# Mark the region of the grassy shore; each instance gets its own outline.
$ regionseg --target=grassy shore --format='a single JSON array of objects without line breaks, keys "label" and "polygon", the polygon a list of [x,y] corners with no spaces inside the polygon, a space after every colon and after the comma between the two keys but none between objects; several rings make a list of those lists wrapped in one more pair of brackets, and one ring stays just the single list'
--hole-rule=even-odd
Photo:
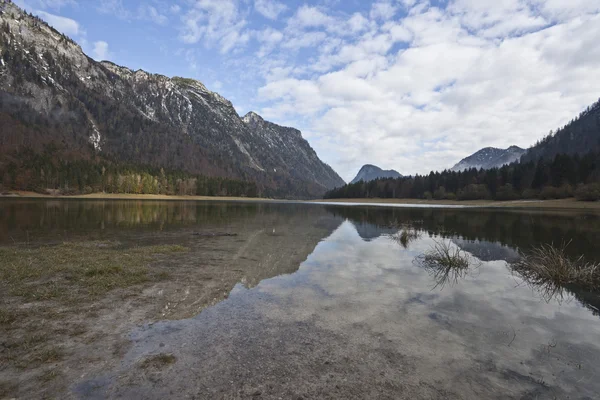
[{"label": "grassy shore", "polygon": [[11,192],[0,197],[17,198],[32,198],[85,199],[98,199],[147,200],[214,200],[221,201],[225,200],[246,201],[259,201],[272,200],[268,198],[232,197],[214,196],[192,196],[170,195],[138,194],[124,194],[102,193],[96,193],[77,195],[60,195],[56,196],[27,191],[11,191]]},{"label": "grassy shore", "polygon": [[[574,198],[554,200],[526,200],[504,201],[483,200],[465,201],[437,200],[401,199],[357,198],[351,199],[319,199],[307,201],[314,202],[341,203],[391,205],[396,204],[425,206],[429,205],[440,206],[456,206],[454,205],[502,208],[560,209],[600,210],[600,202],[592,202],[578,201]],[[8,194],[0,195],[0,197],[15,198],[89,199],[108,200],[168,200],[191,201],[199,200],[208,201],[268,201],[277,199],[265,198],[235,197],[209,196],[152,195],[148,194],[126,194],[96,193],[80,195],[56,196],[25,191],[13,191]]]},{"label": "grassy shore", "polygon": [[367,198],[361,198],[359,199],[336,199],[318,200],[319,202],[367,204],[391,204],[418,205],[422,206],[431,205],[453,205],[504,208],[524,208],[547,209],[577,209],[596,210],[600,211],[600,202],[591,202],[577,201],[575,198],[554,200],[527,200],[505,201],[480,200],[470,201],[431,200],[407,199],[389,199]]}]

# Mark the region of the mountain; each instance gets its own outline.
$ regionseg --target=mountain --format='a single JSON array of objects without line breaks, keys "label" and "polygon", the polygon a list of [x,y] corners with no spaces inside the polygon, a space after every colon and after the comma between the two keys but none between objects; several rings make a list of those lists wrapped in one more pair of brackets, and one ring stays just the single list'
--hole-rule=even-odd
[{"label": "mountain", "polygon": [[383,170],[375,165],[365,164],[360,170],[356,176],[350,183],[355,183],[361,181],[368,182],[380,178],[399,178],[403,176],[395,170]]},{"label": "mountain", "polygon": [[0,165],[19,161],[14,152],[30,150],[38,153],[51,150],[57,160],[107,160],[184,171],[189,173],[232,178],[256,182],[264,195],[280,197],[315,197],[334,187],[343,185],[344,181],[327,165],[323,163],[298,130],[284,127],[265,121],[254,112],[240,118],[230,101],[211,91],[197,80],[175,77],[171,78],[141,70],[134,71],[107,61],[98,62],[85,55],[79,45],[57,31],[38,18],[28,14],[13,4],[2,0],[0,4],[0,125],[2,136],[0,143]]},{"label": "mountain", "polygon": [[555,132],[548,135],[529,149],[521,158],[521,162],[535,161],[541,157],[549,161],[553,159],[556,155],[561,153],[582,155],[591,152],[600,152],[600,100],[590,106],[576,118],[572,120],[566,125]]},{"label": "mountain", "polygon": [[497,168],[518,160],[527,151],[517,146],[512,146],[506,149],[501,149],[490,147],[486,147],[463,159],[449,170],[454,171],[461,171],[472,168],[481,169],[481,168],[486,169]]}]

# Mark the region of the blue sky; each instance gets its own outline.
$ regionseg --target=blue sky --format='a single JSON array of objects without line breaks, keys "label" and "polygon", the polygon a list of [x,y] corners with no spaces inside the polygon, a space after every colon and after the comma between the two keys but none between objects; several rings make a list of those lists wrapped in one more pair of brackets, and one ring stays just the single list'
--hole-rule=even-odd
[{"label": "blue sky", "polygon": [[594,0],[319,0],[306,1],[254,0],[19,0],[15,2],[39,16],[77,41],[88,55],[132,68],[167,75],[195,78],[232,101],[240,115],[252,110],[277,123],[299,128],[323,160],[330,164],[345,180],[351,180],[363,163],[371,163],[409,175],[447,168],[481,147],[529,146],[552,129],[562,126],[600,96],[600,45],[600,1]]}]

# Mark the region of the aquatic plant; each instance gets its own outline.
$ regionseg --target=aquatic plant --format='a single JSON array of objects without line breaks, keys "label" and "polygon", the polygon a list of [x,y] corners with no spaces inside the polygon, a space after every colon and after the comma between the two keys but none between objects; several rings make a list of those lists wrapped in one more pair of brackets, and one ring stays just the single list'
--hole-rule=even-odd
[{"label": "aquatic plant", "polygon": [[456,246],[452,246],[449,241],[436,241],[434,246],[428,251],[416,257],[414,261],[417,265],[427,270],[432,276],[436,283],[435,287],[442,286],[442,287],[448,283],[457,283],[459,279],[464,278],[473,267],[477,267],[481,264],[480,261],[473,257],[468,253]]},{"label": "aquatic plant", "polygon": [[586,261],[583,255],[573,259],[567,255],[566,250],[570,242],[557,246],[550,244],[544,244],[534,247],[526,253],[521,253],[521,259],[511,265],[512,271],[518,274],[528,284],[537,288],[548,301],[558,294],[562,294],[562,290],[567,286],[577,286],[584,289],[593,290],[600,290],[600,264]]},{"label": "aquatic plant", "polygon": [[417,240],[422,236],[421,232],[420,232],[413,228],[406,228],[402,230],[402,231],[391,236],[392,240],[398,242],[403,248],[407,249],[409,244],[413,241]]}]

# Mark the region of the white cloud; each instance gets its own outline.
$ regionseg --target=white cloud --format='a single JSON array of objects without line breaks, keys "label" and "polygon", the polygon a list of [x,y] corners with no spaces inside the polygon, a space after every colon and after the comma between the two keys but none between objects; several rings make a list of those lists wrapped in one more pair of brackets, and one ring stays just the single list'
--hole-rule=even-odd
[{"label": "white cloud", "polygon": [[81,30],[80,26],[78,22],[72,19],[56,15],[43,11],[36,11],[36,14],[57,30],[62,33],[69,36],[75,36],[79,35]]},{"label": "white cloud", "polygon": [[109,47],[107,42],[103,41],[95,41],[94,44],[93,51],[92,49],[93,58],[99,61],[103,60],[107,60],[110,56]]},{"label": "white cloud", "polygon": [[378,1],[373,4],[370,13],[370,17],[373,19],[389,20],[389,19],[393,18],[397,11],[397,7],[389,1]]},{"label": "white cloud", "polygon": [[156,7],[147,4],[139,5],[137,17],[141,19],[149,20],[159,25],[164,25],[168,22],[168,18],[163,14],[156,9]]},{"label": "white cloud", "polygon": [[122,0],[99,0],[95,8],[100,12],[106,14],[111,14],[116,16],[119,18],[125,19],[129,18],[130,12],[126,8]]},{"label": "white cloud", "polygon": [[31,3],[31,4],[35,6],[40,8],[44,8],[59,9],[66,6],[76,5],[78,3],[74,0],[36,0]]},{"label": "white cloud", "polygon": [[289,19],[288,24],[291,27],[300,29],[310,27],[327,27],[335,23],[335,19],[329,16],[316,7],[303,5],[297,11],[293,17]]},{"label": "white cloud", "polygon": [[254,0],[254,6],[256,10],[265,17],[274,20],[282,13],[287,10],[287,6],[279,1],[273,0]]},{"label": "white cloud", "polygon": [[246,21],[241,15],[239,10],[237,1],[233,0],[197,0],[194,5],[182,18],[184,25],[182,29],[181,36],[182,41],[189,44],[193,44],[203,40],[207,47],[212,47],[217,44],[221,53],[227,53],[236,47],[243,46],[249,41],[250,37],[249,31],[245,31]]},{"label": "white cloud", "polygon": [[376,2],[367,18],[358,13],[344,18],[330,16],[325,9],[303,6],[291,17],[278,45],[282,51],[308,47],[318,49],[318,58],[302,62],[292,57],[272,71],[265,72],[266,83],[258,92],[263,115],[274,120],[298,121],[317,150],[345,179],[351,179],[363,163],[378,163],[406,174],[421,173],[450,167],[463,157],[485,146],[505,147],[515,144],[526,147],[549,131],[566,123],[583,108],[599,98],[600,82],[592,78],[600,71],[600,49],[596,41],[600,34],[600,5],[597,1],[577,0],[570,2],[531,0],[453,0],[446,10],[411,1],[402,2],[409,14],[401,19],[390,20],[387,16],[396,11],[392,2]]}]

